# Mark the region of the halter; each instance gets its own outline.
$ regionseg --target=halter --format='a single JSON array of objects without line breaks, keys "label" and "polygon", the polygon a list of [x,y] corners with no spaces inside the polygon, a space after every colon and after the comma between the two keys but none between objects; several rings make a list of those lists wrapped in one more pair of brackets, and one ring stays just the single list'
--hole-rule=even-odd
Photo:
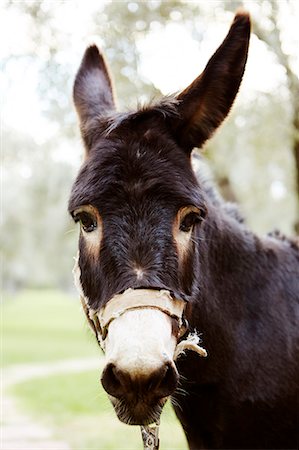
[{"label": "halter", "polygon": [[114,296],[99,310],[92,309],[89,305],[88,300],[83,291],[80,280],[81,274],[77,256],[74,258],[75,262],[73,270],[74,283],[79,293],[84,312],[101,348],[105,351],[105,340],[107,336],[110,323],[123,315],[127,311],[139,309],[155,309],[159,310],[170,317],[177,320],[179,330],[177,339],[179,340],[174,353],[174,361],[188,349],[196,352],[201,356],[206,357],[207,353],[205,349],[199,346],[200,339],[197,333],[189,333],[186,339],[180,340],[185,334],[188,327],[187,322],[184,317],[184,312],[186,304],[184,300],[174,298],[168,290],[163,289],[159,290],[153,289],[134,289],[130,288],[120,294]]},{"label": "halter", "polygon": [[[112,297],[103,307],[98,310],[93,310],[89,305],[88,300],[83,291],[80,280],[81,274],[77,256],[75,258],[75,264],[73,269],[74,283],[79,293],[84,312],[101,348],[105,353],[105,340],[109,331],[110,324],[128,311],[139,309],[156,309],[169,316],[177,321],[179,330],[177,338],[178,340],[173,357],[174,361],[180,356],[185,353],[185,350],[192,350],[204,357],[208,356],[206,350],[199,345],[200,339],[197,333],[189,333],[186,339],[181,339],[186,333],[188,327],[184,316],[184,312],[186,304],[185,300],[174,298],[169,291],[164,289],[159,290],[153,289],[134,289],[130,288],[123,292]],[[144,450],[157,450],[159,447],[159,440],[158,436],[159,428],[159,422],[151,426],[141,426],[141,432],[144,446]]]},{"label": "halter", "polygon": [[182,336],[186,329],[186,323],[183,317],[185,302],[177,299],[173,299],[168,290],[140,289],[135,289],[129,288],[124,292],[113,297],[97,314],[101,330],[102,338],[105,339],[108,332],[108,328],[112,321],[123,315],[127,311],[139,309],[157,309],[161,311],[172,318],[177,320],[179,328],[179,336]]}]

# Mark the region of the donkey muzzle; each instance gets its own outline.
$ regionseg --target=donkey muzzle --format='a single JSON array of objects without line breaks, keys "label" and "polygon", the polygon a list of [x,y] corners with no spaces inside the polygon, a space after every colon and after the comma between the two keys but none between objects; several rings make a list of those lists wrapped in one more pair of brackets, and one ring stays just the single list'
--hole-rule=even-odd
[{"label": "donkey muzzle", "polygon": [[[167,291],[159,291],[143,289],[136,290],[130,289],[122,294],[115,296],[97,315],[104,339],[103,343],[105,348],[106,362],[101,381],[104,388],[111,397],[124,400],[128,407],[134,409],[134,414],[130,413],[130,417],[140,418],[140,423],[144,423],[145,411],[150,409],[162,399],[169,396],[175,390],[178,380],[178,374],[173,359],[178,337],[173,331],[180,332],[182,324],[180,322],[184,307],[183,302],[173,300]],[[174,320],[179,322],[179,327],[173,327]]]},{"label": "donkey muzzle", "polygon": [[74,271],[75,283],[79,290],[83,307],[89,322],[105,354],[106,362],[101,379],[103,387],[109,395],[119,419],[129,424],[148,424],[158,420],[163,406],[168,396],[172,394],[176,388],[179,376],[174,361],[185,349],[194,350],[202,356],[206,356],[205,350],[198,346],[199,339],[196,334],[190,334],[186,340],[180,340],[186,331],[186,322],[183,317],[186,303],[184,300],[173,298],[168,290],[142,289],[128,289],[124,292],[116,295],[111,299],[98,311],[92,310],[88,304],[88,300],[83,293],[80,281],[80,270],[76,261]]}]

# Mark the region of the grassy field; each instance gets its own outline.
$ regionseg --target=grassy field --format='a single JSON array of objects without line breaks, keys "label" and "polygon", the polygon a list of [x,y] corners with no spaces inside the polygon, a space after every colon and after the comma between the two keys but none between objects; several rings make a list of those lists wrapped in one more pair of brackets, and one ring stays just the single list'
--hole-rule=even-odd
[{"label": "grassy field", "polygon": [[26,291],[13,297],[6,297],[2,307],[2,340],[3,346],[2,365],[6,366],[11,364],[39,362],[47,362],[60,359],[80,358],[96,356],[100,354],[98,347],[87,325],[78,299],[56,291]]},{"label": "grassy field", "polygon": [[[17,398],[21,408],[33,415],[38,420],[51,426],[58,438],[69,442],[73,450],[136,450],[142,447],[139,427],[130,427],[119,422],[107,397],[100,384],[100,373],[95,370],[78,373],[61,374],[24,382],[10,388]],[[7,298],[2,307],[3,326],[2,339],[4,346],[3,363],[7,366],[13,364],[47,362],[53,362],[64,359],[90,357],[99,357],[101,353],[86,325],[78,300],[59,292],[51,291],[27,291],[14,298]],[[181,428],[168,404],[162,416],[161,433],[161,450],[172,449],[183,449],[187,448]]]}]

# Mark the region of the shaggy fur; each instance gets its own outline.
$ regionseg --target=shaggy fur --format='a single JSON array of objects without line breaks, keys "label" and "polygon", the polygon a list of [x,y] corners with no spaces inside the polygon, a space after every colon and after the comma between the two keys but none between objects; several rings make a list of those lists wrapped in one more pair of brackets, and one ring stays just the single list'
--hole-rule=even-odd
[{"label": "shaggy fur", "polygon": [[[175,99],[167,99],[158,106],[123,115],[115,112],[111,84],[104,61],[96,47],[88,48],[76,79],[74,97],[80,120],[87,156],[72,189],[68,210],[75,216],[78,206],[91,205],[99,211],[103,224],[103,238],[97,258],[90,258],[82,232],[79,239],[81,283],[91,308],[98,309],[116,294],[131,288],[154,288],[171,290],[176,297],[188,301],[186,314],[191,328],[200,332],[208,357],[204,359],[189,351],[176,362],[180,375],[180,389],[173,394],[174,408],[183,427],[191,449],[254,449],[298,449],[299,335],[299,250],[296,241],[274,234],[261,238],[247,229],[235,207],[224,203],[207,183],[196,177],[190,164],[190,152],[194,146],[201,146],[212,134],[228,113],[239,87],[245,66],[249,39],[249,17],[238,13],[226,39],[209,62],[203,74]],[[203,219],[194,224],[189,249],[183,264],[179,264],[178,251],[173,240],[172,227],[179,208],[192,204],[205,213]],[[137,264],[145,273],[141,281],[137,279],[134,270]]]}]

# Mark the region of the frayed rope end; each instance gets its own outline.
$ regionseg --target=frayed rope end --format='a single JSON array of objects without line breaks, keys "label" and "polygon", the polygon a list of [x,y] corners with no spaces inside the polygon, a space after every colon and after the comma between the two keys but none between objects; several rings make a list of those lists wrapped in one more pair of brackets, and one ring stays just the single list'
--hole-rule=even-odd
[{"label": "frayed rope end", "polygon": [[200,338],[196,332],[192,333],[189,333],[186,339],[178,343],[175,349],[174,356],[174,360],[175,360],[185,353],[185,350],[189,350],[193,351],[197,353],[201,356],[203,357],[207,357],[207,352],[204,348],[199,345],[200,339]]}]

